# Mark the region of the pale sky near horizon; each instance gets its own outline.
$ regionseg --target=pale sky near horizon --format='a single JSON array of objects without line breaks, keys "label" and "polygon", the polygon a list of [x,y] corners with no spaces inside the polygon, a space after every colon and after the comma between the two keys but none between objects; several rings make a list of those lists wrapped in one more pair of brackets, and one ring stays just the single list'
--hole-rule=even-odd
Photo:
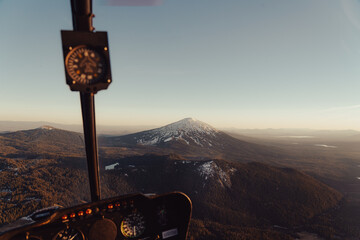
[{"label": "pale sky near horizon", "polygon": [[[356,0],[305,0],[299,1],[277,0],[163,0],[163,4],[156,6],[129,7],[121,6],[109,7],[101,1],[94,0],[94,27],[99,31],[108,31],[113,81],[108,90],[99,92],[96,96],[96,116],[98,125],[164,125],[189,116],[217,127],[258,128],[360,129],[360,2]],[[70,91],[65,82],[60,30],[72,30],[70,0],[0,0],[0,120],[27,121],[45,121],[69,124],[81,124],[79,93]]]}]

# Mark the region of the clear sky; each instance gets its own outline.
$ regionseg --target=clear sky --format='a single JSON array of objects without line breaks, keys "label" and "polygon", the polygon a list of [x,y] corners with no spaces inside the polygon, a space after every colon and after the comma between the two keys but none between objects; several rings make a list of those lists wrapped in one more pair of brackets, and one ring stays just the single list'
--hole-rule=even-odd
[{"label": "clear sky", "polygon": [[[360,129],[360,2],[356,0],[303,0],[299,1],[279,0],[163,0],[162,5],[136,7],[108,6],[102,1],[94,0],[94,27],[100,31],[108,31],[113,81],[108,90],[100,92],[95,96],[97,123],[103,125],[164,125],[189,116],[208,123],[215,127],[262,128]],[[65,82],[60,30],[72,30],[70,0],[0,0],[0,120],[43,121],[73,124],[81,123],[79,94],[70,91]]]}]

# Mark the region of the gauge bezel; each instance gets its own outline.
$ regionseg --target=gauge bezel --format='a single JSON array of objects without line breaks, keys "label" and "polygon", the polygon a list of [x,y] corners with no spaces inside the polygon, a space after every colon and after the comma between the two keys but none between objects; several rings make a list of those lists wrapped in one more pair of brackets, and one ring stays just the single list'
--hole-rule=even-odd
[{"label": "gauge bezel", "polygon": [[80,233],[81,240],[85,240],[85,237],[83,232],[77,228],[71,227],[67,227],[63,229],[62,229],[56,233],[52,239],[53,240],[57,240],[56,238],[59,234],[59,233],[69,229],[71,229],[75,230],[79,233]]},{"label": "gauge bezel", "polygon": [[[102,81],[105,75],[106,77],[107,69],[105,59],[102,53],[99,53],[96,49],[89,47],[85,45],[79,45],[72,49],[67,55],[65,59],[65,65],[67,73],[72,80],[80,84],[94,85],[95,84]],[[82,62],[77,63],[77,61],[82,61],[78,59],[83,57],[82,53],[89,54],[90,53],[90,60],[95,61],[95,67],[90,67],[91,70],[95,70],[95,73],[91,75],[86,73],[82,72],[80,67],[77,66],[82,64]],[[77,67],[79,73],[75,72]],[[95,57],[91,57],[92,53]],[[92,76],[96,74],[98,76]],[[96,57],[98,59],[93,59]]]},{"label": "gauge bezel", "polygon": [[[70,31],[61,31],[63,48],[64,64],[65,70],[66,82],[69,86],[72,91],[77,91],[89,93],[95,93],[100,90],[107,89],[109,85],[112,81],[111,75],[110,62],[109,50],[107,36],[107,32],[92,32]],[[102,70],[102,74],[97,78],[90,81],[82,81],[69,71],[69,59],[71,58],[72,54],[83,48],[88,49],[96,53],[100,58],[99,62],[103,62]]]},{"label": "gauge bezel", "polygon": [[[125,216],[124,217],[120,223],[119,227],[122,235],[127,238],[135,238],[139,237],[145,233],[146,231],[146,220],[145,215],[138,211],[133,211],[131,212]],[[123,226],[125,219],[129,218],[131,216],[135,214],[137,214],[141,216],[144,227],[140,233],[136,235],[132,236],[127,235],[124,231],[124,227]]]}]

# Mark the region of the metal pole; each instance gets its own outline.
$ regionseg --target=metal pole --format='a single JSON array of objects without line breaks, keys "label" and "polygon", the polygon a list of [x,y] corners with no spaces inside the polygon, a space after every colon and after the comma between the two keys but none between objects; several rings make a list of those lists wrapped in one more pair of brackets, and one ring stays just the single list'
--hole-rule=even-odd
[{"label": "metal pole", "polygon": [[95,114],[94,93],[86,93],[80,92],[80,96],[82,112],[83,124],[85,142],[86,148],[87,162],[89,179],[91,196],[91,201],[96,201],[100,200],[100,192],[99,171],[99,167],[97,147],[96,131]]},{"label": "metal pole", "polygon": [[[94,94],[90,93],[80,92],[80,96],[82,112],[83,126],[84,135],[86,151],[89,180],[90,186],[91,198],[92,202],[100,200],[99,166],[98,158],[97,145],[96,132],[95,113]],[[94,15],[92,13],[92,4],[91,0],[71,0],[71,5],[73,21],[73,26],[75,31],[88,31],[92,32],[94,29],[92,25],[92,19]]]}]

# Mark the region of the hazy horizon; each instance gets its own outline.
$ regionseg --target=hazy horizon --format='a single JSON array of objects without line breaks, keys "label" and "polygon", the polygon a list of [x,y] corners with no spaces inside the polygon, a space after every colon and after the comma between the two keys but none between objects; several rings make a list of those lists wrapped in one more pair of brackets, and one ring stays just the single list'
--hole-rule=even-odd
[{"label": "hazy horizon", "polygon": [[[43,121],[8,121],[0,120],[0,132],[9,131],[13,131],[26,130],[38,128],[45,126],[49,126],[65,130],[81,132],[83,131],[82,123],[66,124],[66,123]],[[178,121],[183,119],[178,119],[177,121],[171,122],[161,125],[144,124],[142,125],[127,125],[123,124],[115,125],[105,125],[97,124],[97,132],[100,134],[110,134],[111,132],[118,133],[122,133],[126,132],[131,133],[159,128]],[[249,131],[255,130],[264,131],[269,130],[290,131],[288,132],[295,131],[301,132],[304,131],[340,131],[349,131],[360,132],[359,130],[353,129],[332,129],[298,128],[241,128],[230,126],[215,126],[203,121],[200,119],[195,119],[210,125],[215,128],[222,131],[251,130]]]}]

